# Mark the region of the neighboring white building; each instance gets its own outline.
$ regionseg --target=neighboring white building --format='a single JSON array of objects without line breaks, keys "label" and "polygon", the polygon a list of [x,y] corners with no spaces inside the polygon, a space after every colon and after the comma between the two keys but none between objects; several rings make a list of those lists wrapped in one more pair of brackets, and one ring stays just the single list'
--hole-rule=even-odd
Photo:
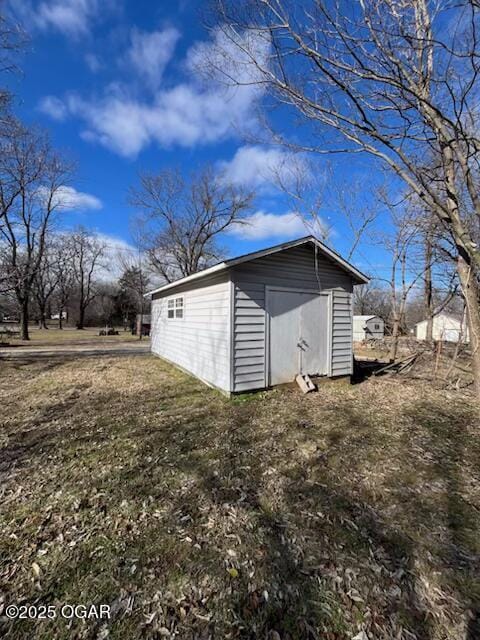
[{"label": "neighboring white building", "polygon": [[383,319],[375,315],[353,315],[353,341],[358,342],[370,339],[383,339],[384,335],[384,323]]},{"label": "neighboring white building", "polygon": [[[461,336],[462,342],[469,342],[469,334],[467,324],[465,319],[461,320],[449,314],[443,312],[434,316],[433,320],[432,335],[433,340],[451,342],[458,342]],[[427,320],[423,320],[415,325],[415,335],[418,340],[425,340],[427,331]]]},{"label": "neighboring white building", "polygon": [[152,302],[151,348],[153,353],[177,365],[209,384],[229,393],[266,388],[274,385],[293,381],[298,373],[333,377],[351,375],[353,366],[352,331],[352,294],[354,285],[368,282],[368,278],[316,238],[311,236],[226,261],[200,272],[163,286],[151,292]]},{"label": "neighboring white building", "polygon": [[[60,313],[58,312],[56,313],[51,315],[50,318],[52,320],[59,320],[60,318]],[[68,316],[68,315],[67,311],[62,311],[62,320],[67,320]]]}]

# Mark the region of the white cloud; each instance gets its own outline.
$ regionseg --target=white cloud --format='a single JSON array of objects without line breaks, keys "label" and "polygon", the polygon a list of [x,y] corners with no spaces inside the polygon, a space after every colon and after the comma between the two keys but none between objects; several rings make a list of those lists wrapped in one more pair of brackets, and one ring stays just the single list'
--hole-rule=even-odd
[{"label": "white cloud", "polygon": [[[195,46],[188,52],[185,67],[189,79],[171,88],[155,91],[151,100],[140,99],[129,87],[116,83],[108,86],[101,97],[88,99],[76,94],[69,95],[63,103],[68,112],[84,121],[86,126],[81,135],[86,140],[97,142],[126,157],[134,157],[151,143],[156,143],[162,147],[168,147],[175,144],[186,147],[214,142],[232,135],[240,128],[245,129],[254,126],[253,107],[262,94],[262,89],[252,84],[234,87],[227,87],[211,81],[206,87],[200,83],[197,66],[209,55],[213,55],[219,46],[222,37],[218,33],[214,41]],[[242,78],[253,77],[251,65],[240,57],[237,63],[241,65],[238,72]],[[258,44],[266,57],[269,44],[263,41]],[[254,38],[250,33],[249,41]]]},{"label": "white cloud", "polygon": [[[195,43],[187,52],[186,63],[187,68],[193,73],[206,75],[210,79],[224,85],[229,77],[232,82],[243,85],[252,85],[265,79],[259,67],[268,68],[268,58],[271,47],[271,39],[267,31],[251,29],[240,33],[225,26],[225,30],[219,29],[214,31],[212,40]],[[259,61],[260,65],[254,64],[254,60]]]},{"label": "white cloud", "polygon": [[70,95],[65,103],[70,113],[84,120],[87,126],[82,135],[86,140],[98,142],[123,156],[134,157],[153,141],[165,148],[175,144],[185,147],[214,142],[230,135],[235,131],[235,124],[241,123],[245,126],[252,121],[251,108],[256,98],[254,88],[238,88],[225,91],[204,91],[195,86],[187,84],[181,84],[171,89],[158,92],[153,103],[139,101],[117,86],[110,88],[100,100],[86,100],[77,95]]},{"label": "white cloud", "polygon": [[150,134],[146,125],[146,114],[142,105],[124,96],[118,95],[114,89],[110,94],[98,102],[85,100],[77,95],[69,96],[66,103],[69,113],[82,119],[87,122],[87,128],[83,130],[81,134],[82,138],[91,142],[97,142],[121,155],[128,157],[135,156],[150,141]]},{"label": "white cloud", "polygon": [[68,110],[66,106],[63,101],[58,98],[54,96],[44,96],[40,101],[37,109],[54,120],[61,121],[65,120],[68,115]]},{"label": "white cloud", "polygon": [[43,30],[53,29],[71,37],[76,37],[88,34],[93,21],[101,17],[115,6],[113,0],[43,0],[39,1],[25,0],[10,0],[10,4],[16,13],[31,26]]},{"label": "white cloud", "polygon": [[129,259],[136,258],[138,255],[138,250],[132,245],[127,241],[114,235],[98,232],[94,235],[99,241],[105,244],[107,249],[113,254],[125,253]]},{"label": "white cloud", "polygon": [[105,245],[105,255],[97,274],[100,279],[108,281],[114,278],[120,277],[124,270],[125,265],[132,264],[137,264],[139,257],[138,250],[133,246],[123,239],[113,235],[102,233],[95,233],[95,238]]},{"label": "white cloud", "polygon": [[275,238],[280,239],[291,240],[311,234],[315,235],[320,238],[325,236],[327,232],[327,227],[321,219],[315,220],[307,219],[295,212],[289,212],[278,215],[262,211],[258,211],[245,219],[244,223],[234,225],[229,228],[229,233],[243,240],[262,240]]},{"label": "white cloud", "polygon": [[310,171],[306,159],[302,156],[276,148],[269,148],[262,146],[247,146],[239,147],[231,161],[218,163],[225,181],[235,184],[256,188],[271,184],[288,186],[299,177],[309,177]]},{"label": "white cloud", "polygon": [[[98,210],[102,208],[102,203],[100,199],[93,195],[79,191],[72,187],[68,186],[61,186],[56,192],[54,198],[54,205],[59,208],[66,210]],[[40,196],[47,196],[48,194],[47,188],[42,188]]]},{"label": "white cloud", "polygon": [[127,59],[133,68],[148,84],[152,89],[157,89],[160,84],[165,67],[172,57],[174,52],[175,47],[180,35],[179,31],[174,28],[168,28],[162,31],[146,32],[136,29],[132,30],[131,37],[131,45],[127,55]]},{"label": "white cloud", "polygon": [[92,73],[96,73],[103,68],[103,64],[99,57],[92,53],[87,53],[84,57],[85,62],[88,67]]}]

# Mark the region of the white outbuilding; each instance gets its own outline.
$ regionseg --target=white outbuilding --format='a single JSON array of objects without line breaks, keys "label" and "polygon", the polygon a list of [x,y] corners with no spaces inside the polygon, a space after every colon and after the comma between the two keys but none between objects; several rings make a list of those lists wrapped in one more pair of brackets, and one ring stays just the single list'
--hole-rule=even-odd
[{"label": "white outbuilding", "polygon": [[261,389],[293,381],[298,374],[334,377],[351,375],[353,366],[352,333],[352,294],[354,285],[368,283],[368,278],[331,249],[314,237],[304,238],[224,261],[214,266],[151,291],[152,300],[151,349],[153,353],[189,372],[208,384],[229,394]]},{"label": "white outbuilding", "polygon": [[[434,316],[432,330],[432,338],[436,341],[457,342],[460,340],[465,343],[469,343],[469,333],[467,324],[465,318],[461,319],[447,313],[441,312]],[[423,320],[415,325],[415,335],[418,340],[426,340],[427,330],[427,320]]]},{"label": "white outbuilding", "polygon": [[361,342],[364,340],[381,340],[385,334],[385,324],[383,320],[380,316],[353,316],[353,342]]}]

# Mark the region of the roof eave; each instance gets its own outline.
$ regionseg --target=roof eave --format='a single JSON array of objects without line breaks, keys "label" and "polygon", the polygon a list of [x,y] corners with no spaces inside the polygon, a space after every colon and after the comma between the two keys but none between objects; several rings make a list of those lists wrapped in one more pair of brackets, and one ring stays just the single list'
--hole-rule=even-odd
[{"label": "roof eave", "polygon": [[156,294],[184,284],[207,276],[208,275],[224,270],[227,266],[226,261],[223,262],[203,270],[162,286],[158,288],[144,294],[144,297],[148,297],[152,296]]}]

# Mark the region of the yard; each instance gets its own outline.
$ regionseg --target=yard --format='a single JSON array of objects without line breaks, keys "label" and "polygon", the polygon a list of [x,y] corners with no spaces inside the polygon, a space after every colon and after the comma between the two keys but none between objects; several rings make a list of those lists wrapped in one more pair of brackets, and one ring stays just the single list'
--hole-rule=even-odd
[{"label": "yard", "polygon": [[[480,444],[477,409],[466,392],[442,390],[393,378],[372,379],[353,386],[329,383],[308,397],[287,389],[228,399],[157,359],[148,356],[90,357],[72,357],[0,362],[0,636],[13,639],[134,638],[311,640],[372,639],[471,640],[480,638]],[[75,620],[9,621],[1,612],[7,604],[110,604],[112,620]]]},{"label": "yard", "polygon": [[16,335],[11,336],[7,325],[0,325],[0,344],[3,340],[11,346],[17,347],[22,346],[31,348],[49,346],[79,346],[87,344],[90,346],[94,344],[115,344],[119,342],[128,342],[138,340],[138,336],[134,336],[128,331],[119,330],[119,336],[100,336],[99,333],[105,327],[88,327],[82,330],[76,330],[75,328],[67,327],[61,330],[55,327],[41,330],[36,327],[30,327],[30,341],[22,341],[18,335],[18,328],[15,324]]}]

